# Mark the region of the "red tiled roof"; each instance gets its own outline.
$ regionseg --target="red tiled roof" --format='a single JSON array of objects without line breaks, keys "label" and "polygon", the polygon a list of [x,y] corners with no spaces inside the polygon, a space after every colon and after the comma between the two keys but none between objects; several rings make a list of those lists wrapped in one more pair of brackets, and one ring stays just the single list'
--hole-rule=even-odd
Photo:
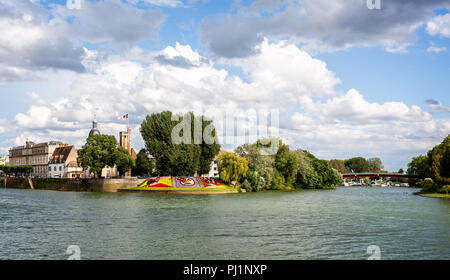
[{"label": "red tiled roof", "polygon": [[55,149],[51,157],[50,158],[50,163],[65,163],[72,150],[73,148],[74,150],[74,146],[62,146],[64,147],[59,147]]}]

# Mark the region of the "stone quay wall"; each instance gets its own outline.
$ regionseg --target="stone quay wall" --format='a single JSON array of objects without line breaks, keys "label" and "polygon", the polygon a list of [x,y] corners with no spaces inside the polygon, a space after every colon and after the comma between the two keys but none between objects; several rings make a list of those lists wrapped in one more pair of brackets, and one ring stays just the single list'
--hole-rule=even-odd
[{"label": "stone quay wall", "polygon": [[64,191],[87,192],[116,192],[122,188],[134,188],[143,181],[142,179],[132,178],[122,178],[100,179],[68,180],[63,182],[53,183],[43,183],[42,180],[36,179],[31,179],[31,184],[29,178],[22,178],[8,177],[3,180],[3,187],[9,188],[24,189],[49,190],[56,191]]}]

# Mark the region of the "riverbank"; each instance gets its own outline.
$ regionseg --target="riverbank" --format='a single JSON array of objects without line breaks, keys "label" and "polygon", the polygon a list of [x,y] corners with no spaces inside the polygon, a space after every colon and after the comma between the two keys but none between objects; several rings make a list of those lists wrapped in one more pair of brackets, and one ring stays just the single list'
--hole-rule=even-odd
[{"label": "riverbank", "polygon": [[[226,185],[220,183],[210,184],[194,187],[175,187],[171,185],[173,179],[175,183],[177,177],[170,178],[170,187],[149,187],[148,180],[143,181],[142,179],[132,178],[117,178],[107,179],[103,178],[97,179],[85,179],[81,180],[77,179],[59,178],[32,178],[34,179],[24,178],[9,177],[7,178],[0,178],[0,187],[15,189],[23,189],[46,190],[68,192],[88,192],[111,193],[119,192],[140,193],[153,193],[182,194],[221,194],[240,193],[238,189],[232,186]],[[245,190],[240,191],[245,193]]]},{"label": "riverbank", "polygon": [[164,177],[155,177],[149,178],[134,188],[127,188],[117,190],[120,192],[149,193],[185,194],[216,194],[237,193],[240,191],[233,186],[224,184],[212,178],[194,177],[162,176]]},{"label": "riverbank", "polygon": [[139,188],[123,189],[119,189],[118,192],[135,193],[153,193],[176,194],[198,194],[202,195],[207,194],[227,194],[240,193],[237,189],[231,187],[229,188],[204,188],[200,189],[196,188],[159,188],[149,189]]},{"label": "riverbank", "polygon": [[20,189],[50,190],[54,191],[73,192],[101,192],[112,193],[116,192],[120,189],[134,188],[135,187],[142,182],[142,179],[132,178],[114,178],[108,179],[104,178],[94,179],[86,179],[78,180],[80,179],[57,178],[32,178],[34,179],[24,178],[8,177],[1,180],[1,186],[5,188]]},{"label": "riverbank", "polygon": [[433,193],[426,194],[422,193],[415,193],[418,195],[423,197],[434,198],[440,198],[449,199],[450,197],[450,195],[447,194]]}]

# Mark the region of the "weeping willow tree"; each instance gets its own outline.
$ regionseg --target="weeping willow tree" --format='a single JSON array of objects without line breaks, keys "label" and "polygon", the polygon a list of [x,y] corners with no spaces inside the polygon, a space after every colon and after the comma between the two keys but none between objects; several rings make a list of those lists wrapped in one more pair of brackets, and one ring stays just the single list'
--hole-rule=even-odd
[{"label": "weeping willow tree", "polygon": [[220,178],[226,183],[237,182],[244,176],[246,175],[248,168],[248,163],[246,159],[238,156],[234,153],[226,152],[218,156],[217,161],[218,169],[220,174]]}]

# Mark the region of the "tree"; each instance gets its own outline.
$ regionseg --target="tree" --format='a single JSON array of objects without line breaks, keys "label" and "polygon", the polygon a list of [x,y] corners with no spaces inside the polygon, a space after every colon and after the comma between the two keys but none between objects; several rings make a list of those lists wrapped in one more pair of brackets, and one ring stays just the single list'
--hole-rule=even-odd
[{"label": "tree", "polygon": [[90,172],[94,173],[97,177],[101,176],[102,169],[106,166],[114,167],[114,159],[113,154],[117,147],[117,141],[115,137],[110,135],[103,135],[99,134],[97,135],[93,135],[88,137],[86,144],[78,151],[78,162],[85,170],[89,168]]},{"label": "tree", "polygon": [[[327,161],[318,159],[313,155],[306,151],[301,150],[297,150],[296,152],[300,159],[299,170],[297,174],[296,179],[294,186],[297,188],[326,188],[331,188],[338,185],[342,182],[342,178],[338,171],[334,169],[329,165]],[[305,162],[302,165],[301,161]]]},{"label": "tree", "polygon": [[280,139],[278,151],[275,156],[275,167],[278,171],[283,177],[288,186],[292,184],[298,171],[299,167],[299,159],[296,153],[290,151],[289,146],[282,143]]},{"label": "tree", "polygon": [[234,153],[229,152],[225,152],[218,156],[217,161],[218,169],[221,179],[226,183],[237,182],[246,175],[248,168],[248,163],[246,159],[238,156]]},{"label": "tree", "polygon": [[360,173],[369,171],[369,165],[367,161],[362,157],[354,157],[356,158],[352,158],[345,161],[345,167],[351,172],[356,173]]},{"label": "tree", "polygon": [[366,171],[373,172],[381,172],[384,168],[384,167],[380,158],[369,158],[368,160],[367,158],[367,163],[368,167]]},{"label": "tree", "polygon": [[333,159],[328,162],[330,166],[342,174],[344,173],[348,173],[349,172],[347,168],[346,169],[344,160]]},{"label": "tree", "polygon": [[14,166],[0,165],[0,171],[2,171],[7,175],[11,175],[9,174],[13,173],[17,176],[19,174],[26,174],[28,175],[34,171],[34,168],[31,166]]},{"label": "tree", "polygon": [[120,176],[124,176],[126,172],[130,170],[133,165],[133,160],[130,154],[129,155],[129,151],[121,146],[120,146],[116,149],[115,149],[112,155],[113,161],[116,166]]},{"label": "tree", "polygon": [[141,149],[137,155],[136,162],[135,171],[135,175],[148,177],[152,176],[154,166],[153,162],[149,160],[147,151],[145,149]]},{"label": "tree", "polygon": [[159,175],[177,175],[181,176],[208,173],[212,160],[219,153],[220,145],[215,142],[211,143],[204,135],[210,135],[212,139],[217,140],[215,128],[212,122],[203,116],[197,117],[192,113],[184,115],[174,115],[169,111],[148,115],[141,125],[141,134],[144,140],[147,151],[156,159],[156,173]]},{"label": "tree", "polygon": [[401,167],[398,172],[400,174],[404,174],[404,171]]},{"label": "tree", "polygon": [[419,176],[419,179],[411,179],[409,184],[415,184],[422,185],[424,191],[430,191],[430,182],[421,181],[420,178],[426,178],[431,180],[434,185],[433,189],[437,189],[441,186],[446,185],[450,183],[450,134],[438,145],[437,145],[428,151],[426,156],[421,155],[413,158],[411,162],[408,165],[408,174]]},{"label": "tree", "polygon": [[425,177],[429,174],[428,157],[423,155],[419,155],[419,156],[412,158],[412,160],[408,165],[407,173],[410,175],[415,175],[421,177]]}]

